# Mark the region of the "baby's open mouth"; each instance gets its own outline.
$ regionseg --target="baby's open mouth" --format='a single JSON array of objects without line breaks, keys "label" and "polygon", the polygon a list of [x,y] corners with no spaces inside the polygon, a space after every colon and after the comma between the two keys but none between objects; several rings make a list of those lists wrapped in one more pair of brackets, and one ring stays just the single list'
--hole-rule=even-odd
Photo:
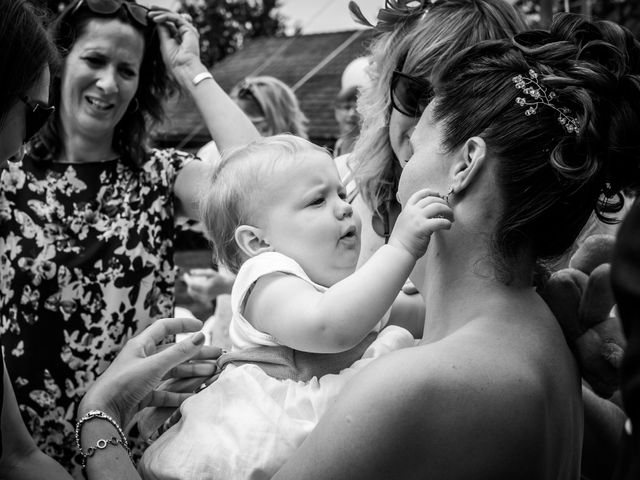
[{"label": "baby's open mouth", "polygon": [[356,230],[355,226],[352,226],[347,229],[346,233],[342,235],[341,239],[345,239],[355,237],[356,235]]}]

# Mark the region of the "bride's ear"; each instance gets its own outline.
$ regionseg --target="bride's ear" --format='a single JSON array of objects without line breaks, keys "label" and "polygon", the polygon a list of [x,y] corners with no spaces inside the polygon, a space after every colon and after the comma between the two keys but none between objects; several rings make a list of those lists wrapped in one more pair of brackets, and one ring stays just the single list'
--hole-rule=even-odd
[{"label": "bride's ear", "polygon": [[461,192],[468,188],[477,178],[485,166],[487,159],[487,151],[486,144],[483,138],[475,136],[468,139],[464,144],[460,150],[460,155],[453,168],[453,179],[452,184],[453,190],[457,193]]},{"label": "bride's ear", "polygon": [[261,228],[247,225],[241,225],[235,229],[235,240],[241,250],[250,258],[262,253],[273,250],[268,242],[264,237],[264,233]]}]

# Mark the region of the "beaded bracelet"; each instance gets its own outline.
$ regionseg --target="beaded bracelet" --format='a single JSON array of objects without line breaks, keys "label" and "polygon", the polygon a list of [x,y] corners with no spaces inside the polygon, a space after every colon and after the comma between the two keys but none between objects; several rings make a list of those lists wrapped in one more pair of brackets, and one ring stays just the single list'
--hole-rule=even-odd
[{"label": "beaded bracelet", "polygon": [[[127,453],[130,459],[132,459],[132,454],[127,442],[125,434],[115,420],[107,414],[99,410],[91,410],[76,422],[75,437],[77,448],[82,457],[82,467],[85,468],[87,459],[93,455],[96,450],[105,448],[110,444],[115,446],[119,444],[123,446]],[[99,439],[95,446],[88,448],[86,453],[81,449],[80,437],[81,427],[88,421],[96,418],[105,420],[112,424],[117,431],[121,439],[117,439],[115,436],[110,439]]]}]

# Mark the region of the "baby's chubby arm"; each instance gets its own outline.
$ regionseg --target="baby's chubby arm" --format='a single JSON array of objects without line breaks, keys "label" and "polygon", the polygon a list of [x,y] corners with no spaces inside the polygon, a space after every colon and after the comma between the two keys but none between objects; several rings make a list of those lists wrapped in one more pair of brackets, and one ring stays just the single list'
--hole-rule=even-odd
[{"label": "baby's chubby arm", "polygon": [[434,192],[426,189],[414,193],[407,202],[396,223],[388,244],[379,249],[362,267],[324,292],[319,292],[306,282],[294,276],[281,273],[269,275],[258,280],[248,299],[244,313],[247,320],[258,329],[273,336],[281,343],[297,350],[321,353],[334,353],[348,350],[358,344],[376,324],[392,304],[416,262],[426,251],[432,233],[438,230],[449,229],[453,220],[451,208]]}]

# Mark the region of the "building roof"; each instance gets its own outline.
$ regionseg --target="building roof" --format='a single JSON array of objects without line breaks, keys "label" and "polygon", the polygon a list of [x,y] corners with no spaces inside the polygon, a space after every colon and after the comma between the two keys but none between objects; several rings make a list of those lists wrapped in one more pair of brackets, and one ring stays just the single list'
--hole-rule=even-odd
[{"label": "building roof", "polygon": [[[248,41],[242,49],[215,65],[211,72],[224,90],[229,92],[233,86],[247,76],[268,75],[276,77],[295,89],[303,111],[310,120],[309,133],[311,141],[331,147],[338,135],[338,128],[334,116],[334,100],[339,91],[342,72],[352,60],[365,54],[373,33],[370,29],[281,37],[257,38]],[[153,137],[159,144],[178,146],[182,148],[195,148],[209,141],[210,137],[193,102],[187,94],[170,100],[167,105],[167,120],[154,130]]]}]

